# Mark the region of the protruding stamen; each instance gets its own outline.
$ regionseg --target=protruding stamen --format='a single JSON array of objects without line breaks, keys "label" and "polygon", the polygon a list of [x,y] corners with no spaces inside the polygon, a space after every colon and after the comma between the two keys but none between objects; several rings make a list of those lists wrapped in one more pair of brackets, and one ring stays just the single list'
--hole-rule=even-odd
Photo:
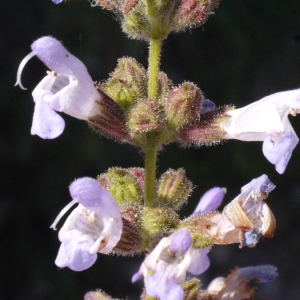
[{"label": "protruding stamen", "polygon": [[19,85],[21,89],[25,90],[28,89],[24,87],[21,82],[21,77],[22,71],[27,62],[34,56],[36,55],[36,51],[33,51],[27,55],[21,62],[18,69],[17,74],[17,80],[15,86],[18,85]]},{"label": "protruding stamen", "polygon": [[59,221],[66,212],[76,203],[78,203],[77,200],[73,200],[68,204],[66,205],[58,215],[51,226],[49,227],[52,228],[54,229],[52,230],[56,230],[56,226]]}]

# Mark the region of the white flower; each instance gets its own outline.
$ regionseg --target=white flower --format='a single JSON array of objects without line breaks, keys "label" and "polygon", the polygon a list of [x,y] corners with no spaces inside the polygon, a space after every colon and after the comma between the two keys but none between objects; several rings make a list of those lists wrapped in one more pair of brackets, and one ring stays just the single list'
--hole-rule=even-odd
[{"label": "white flower", "polygon": [[97,106],[95,102],[99,100],[101,96],[97,91],[91,78],[82,62],[66,50],[61,43],[52,37],[46,36],[35,41],[31,46],[32,52],[25,57],[19,66],[16,85],[24,89],[21,82],[21,74],[24,67],[30,58],[36,55],[51,71],[46,72],[48,73],[37,86],[32,93],[35,104],[31,134],[35,134],[45,139],[53,139],[60,135],[64,129],[65,124],[64,121],[55,111],[62,112],[79,119],[88,120],[88,118],[97,115]]},{"label": "white flower", "polygon": [[98,252],[108,254],[119,241],[122,233],[122,220],[118,205],[116,203],[109,193],[105,191],[95,179],[86,177],[75,180],[70,187],[70,193],[73,199],[61,212],[51,226],[54,230],[57,223],[70,207],[76,203],[80,203],[69,216],[59,232],[59,239],[62,243],[55,262],[58,267],[68,267],[75,271],[80,271],[88,268],[96,261]]},{"label": "white flower", "polygon": [[283,92],[273,94],[242,108],[229,111],[226,113],[232,117],[221,124],[227,134],[226,139],[236,139],[244,141],[263,141],[263,152],[266,158],[275,166],[278,173],[282,174],[285,170],[292,153],[299,140],[292,127],[287,116],[290,114],[294,116],[299,112],[300,106],[300,89]]}]

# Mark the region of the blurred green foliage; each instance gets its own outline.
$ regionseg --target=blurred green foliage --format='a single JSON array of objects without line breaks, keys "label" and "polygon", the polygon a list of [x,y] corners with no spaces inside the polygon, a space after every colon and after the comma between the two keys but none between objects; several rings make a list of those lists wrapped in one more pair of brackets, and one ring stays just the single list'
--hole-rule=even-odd
[{"label": "blurred green foliage", "polygon": [[[30,52],[30,44],[40,36],[50,35],[62,41],[66,48],[85,63],[93,79],[99,81],[106,80],[115,67],[119,57],[131,56],[146,67],[148,47],[144,42],[127,39],[121,31],[115,15],[98,7],[92,8],[89,2],[84,0],[71,0],[55,6],[50,0],[17,1],[0,1],[0,69],[1,83],[0,136],[1,178],[0,201],[0,300],[49,299],[82,300],[85,292],[99,287],[116,298],[139,299],[142,285],[130,283],[131,275],[136,272],[142,259],[127,258],[99,255],[97,263],[89,270],[77,273],[66,269],[58,270],[54,262],[60,244],[56,233],[48,228],[58,213],[70,200],[68,185],[76,178],[87,176],[94,177],[112,167],[142,167],[143,155],[139,150],[124,144],[117,144],[92,132],[84,122],[65,116],[66,128],[62,136],[54,140],[43,140],[30,134],[33,106],[31,92],[44,75],[47,68],[35,57],[27,64],[22,76],[26,91],[13,87],[18,66],[23,57]],[[272,93],[300,87],[300,0],[224,0],[208,22],[199,28],[172,35],[164,42],[161,68],[177,85],[185,81],[192,81],[200,87],[206,96],[218,105],[235,104],[238,108]],[[237,195],[244,184],[264,173],[278,186],[267,200],[277,219],[277,228],[273,239],[262,242],[253,249],[239,249],[237,245],[214,247],[211,252],[211,267],[201,278],[204,286],[214,277],[226,275],[232,267],[274,263],[278,267],[280,276],[275,283],[275,291],[272,299],[297,299],[300,292],[300,259],[299,255],[300,239],[300,179],[299,175],[300,159],[300,147],[296,148],[284,175],[277,174],[274,167],[263,156],[261,143],[248,143],[236,141],[230,141],[219,146],[183,149],[174,144],[164,148],[159,156],[158,175],[170,168],[177,169],[184,166],[188,177],[197,187],[194,191],[189,203],[182,211],[182,216],[189,216],[203,192],[214,186],[227,187],[226,204]],[[296,132],[300,133],[300,117],[291,120]],[[266,290],[259,290],[263,296],[270,292],[271,287],[266,285]]]}]

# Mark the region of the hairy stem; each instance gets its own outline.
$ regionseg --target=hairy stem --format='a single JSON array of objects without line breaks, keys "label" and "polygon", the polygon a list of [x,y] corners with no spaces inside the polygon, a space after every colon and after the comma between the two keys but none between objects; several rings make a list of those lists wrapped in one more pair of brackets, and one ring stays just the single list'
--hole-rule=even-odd
[{"label": "hairy stem", "polygon": [[162,40],[160,39],[151,39],[150,43],[149,56],[149,63],[148,74],[149,78],[148,85],[148,98],[155,100],[156,100],[157,95],[158,79],[159,68],[160,60],[160,56]]},{"label": "hairy stem", "polygon": [[[145,205],[148,206],[154,201],[155,197],[156,164],[158,148],[159,148],[160,144],[155,132],[151,132],[147,134],[147,144],[144,149],[145,151]],[[162,39],[151,39],[150,43],[149,58],[149,63],[148,74],[149,78],[148,87],[148,98],[151,99],[156,100],[157,96],[158,81],[159,65]]]}]

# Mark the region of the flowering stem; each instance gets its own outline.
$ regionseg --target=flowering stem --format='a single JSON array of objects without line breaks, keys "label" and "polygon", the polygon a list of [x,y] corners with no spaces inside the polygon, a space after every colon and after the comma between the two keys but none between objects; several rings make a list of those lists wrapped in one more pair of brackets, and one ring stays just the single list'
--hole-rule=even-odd
[{"label": "flowering stem", "polygon": [[[145,205],[148,206],[154,201],[155,197],[156,166],[157,154],[158,149],[160,144],[155,132],[147,133],[147,144],[144,149],[145,151],[145,193],[144,197],[145,201]],[[162,39],[151,39],[150,43],[149,58],[149,63],[148,74],[149,78],[148,87],[148,98],[156,101],[157,95],[159,65]]]},{"label": "flowering stem", "polygon": [[156,137],[156,135],[152,133],[148,135],[148,141],[147,146],[145,149],[145,196],[144,194],[145,202],[145,206],[149,206],[154,201],[155,197],[155,191],[156,169],[156,165],[157,155],[158,145]]},{"label": "flowering stem", "polygon": [[158,76],[159,70],[160,56],[162,40],[160,39],[153,39],[153,37],[150,41],[149,58],[149,63],[148,74],[149,78],[148,87],[148,98],[151,99],[155,100],[157,96]]}]

